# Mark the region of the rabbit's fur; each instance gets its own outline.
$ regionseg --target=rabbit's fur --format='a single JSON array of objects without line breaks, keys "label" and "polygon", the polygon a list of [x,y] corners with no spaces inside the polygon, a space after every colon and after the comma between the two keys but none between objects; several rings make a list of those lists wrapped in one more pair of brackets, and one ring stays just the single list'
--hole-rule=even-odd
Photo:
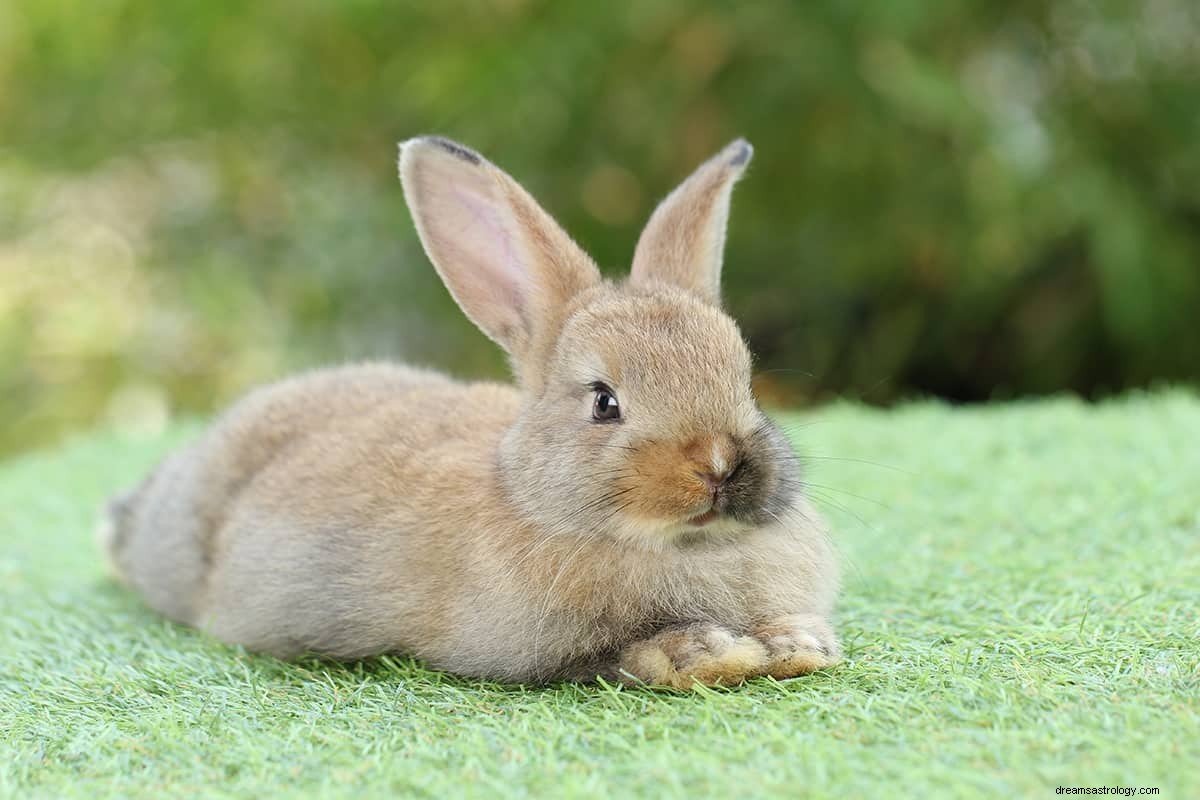
[{"label": "rabbit's fur", "polygon": [[[390,364],[361,364],[312,372],[257,390],[231,408],[196,443],[165,460],[138,488],[111,503],[107,551],[118,574],[160,612],[231,642],[282,656],[311,652],[348,659],[391,651],[415,655],[434,668],[509,681],[596,677],[673,686],[736,682],[763,674],[787,678],[836,663],[840,648],[829,623],[837,586],[836,562],[819,517],[803,497],[796,461],[782,432],[758,409],[750,389],[750,356],[736,325],[719,307],[719,278],[730,194],[753,151],[737,140],[700,168],[659,206],[638,243],[630,279],[618,285],[603,280],[591,261],[515,181],[473,151],[444,139],[426,136],[401,145],[402,184],[426,251],[463,311],[510,354],[517,384],[463,383],[426,371]],[[620,420],[596,421],[599,393],[611,389]]]}]

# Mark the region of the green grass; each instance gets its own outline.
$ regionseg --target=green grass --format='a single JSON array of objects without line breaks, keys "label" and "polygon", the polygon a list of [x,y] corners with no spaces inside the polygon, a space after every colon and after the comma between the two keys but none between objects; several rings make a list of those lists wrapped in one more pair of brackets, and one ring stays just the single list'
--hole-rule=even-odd
[{"label": "green grass", "polygon": [[300,792],[333,797],[404,795],[691,796],[871,796],[1054,795],[1055,786],[1157,786],[1165,797],[1200,797],[1200,402],[1184,392],[1162,392],[1090,407],[1065,399],[963,410],[922,403],[886,413],[846,405],[785,419],[810,462],[815,491],[835,522],[847,569],[839,626],[848,647],[846,663],[831,672],[780,683],[765,680],[737,689],[674,695],[594,686],[502,687],[433,674],[400,657],[358,664],[286,663],[232,649],[162,621],[104,579],[90,540],[94,509],[107,493],[132,481],[189,428],[150,441],[100,434],[0,467],[0,793],[11,796],[271,797]]}]

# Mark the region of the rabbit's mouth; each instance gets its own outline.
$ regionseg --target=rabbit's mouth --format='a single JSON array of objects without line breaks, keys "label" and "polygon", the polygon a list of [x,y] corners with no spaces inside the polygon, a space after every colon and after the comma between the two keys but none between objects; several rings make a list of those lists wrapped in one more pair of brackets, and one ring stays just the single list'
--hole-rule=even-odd
[{"label": "rabbit's mouth", "polygon": [[716,519],[720,516],[720,512],[714,506],[707,511],[701,514],[695,516],[687,520],[687,524],[696,527],[702,527]]}]

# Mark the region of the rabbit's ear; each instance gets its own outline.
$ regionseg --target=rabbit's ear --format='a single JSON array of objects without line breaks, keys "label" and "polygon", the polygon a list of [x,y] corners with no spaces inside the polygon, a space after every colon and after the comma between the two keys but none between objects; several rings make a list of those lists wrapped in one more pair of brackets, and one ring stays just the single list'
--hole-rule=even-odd
[{"label": "rabbit's ear", "polygon": [[687,289],[714,303],[720,303],[720,277],[731,193],[734,184],[742,175],[753,154],[753,147],[743,139],[737,139],[702,165],[657,206],[639,240],[632,265],[631,280],[634,285],[661,282]]},{"label": "rabbit's ear", "polygon": [[548,335],[570,297],[602,280],[594,263],[515,180],[471,150],[441,137],[420,137],[400,144],[399,170],[404,193],[425,251],[461,309],[481,330],[507,350],[518,362],[527,355],[531,346]]}]

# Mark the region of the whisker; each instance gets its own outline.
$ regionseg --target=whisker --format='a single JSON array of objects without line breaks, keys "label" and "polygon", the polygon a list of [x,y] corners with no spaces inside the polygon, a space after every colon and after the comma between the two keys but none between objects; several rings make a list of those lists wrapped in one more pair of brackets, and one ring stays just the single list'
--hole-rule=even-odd
[{"label": "whisker", "polygon": [[821,494],[817,492],[814,492],[809,495],[834,509],[851,516],[866,528],[877,534],[882,535],[879,530],[851,508],[827,496]]},{"label": "whisker", "polygon": [[815,379],[814,373],[796,368],[772,368],[755,372],[752,377],[757,377],[770,374],[779,373],[795,373],[804,375]]},{"label": "whisker", "polygon": [[565,524],[572,521],[588,511],[612,501],[634,490],[635,487],[628,487],[623,489],[615,490],[592,500],[579,507],[561,521]]},{"label": "whisker", "polygon": [[857,494],[853,492],[826,485],[815,483],[808,481],[801,481],[804,486],[832,492],[835,492],[867,502],[874,504],[886,510],[893,510],[891,506],[883,502]]},{"label": "whisker", "polygon": [[631,446],[608,443],[588,443],[568,443],[555,446],[562,446],[579,448],[598,449],[616,449],[631,452],[637,452],[639,449]]},{"label": "whisker", "polygon": [[510,581],[515,578],[521,567],[532,558],[535,552],[559,538],[557,534],[551,532],[538,537],[522,552],[521,556],[506,573],[504,580],[505,582]]},{"label": "whisker", "polygon": [[576,559],[591,542],[589,538],[583,537],[579,545],[563,561],[558,572],[546,591],[535,632],[533,644],[533,663],[540,676],[544,676],[539,661],[540,638],[545,624],[548,619],[553,598],[553,591],[571,563]]},{"label": "whisker", "polygon": [[769,515],[778,522],[781,526],[786,527],[785,523],[783,521],[780,517],[765,506],[762,506],[761,509],[763,512]]},{"label": "whisker", "polygon": [[812,460],[835,461],[855,463],[879,467],[912,476],[917,475],[914,472],[889,464],[859,458],[847,457],[839,457],[815,455],[804,453],[795,454],[799,461],[803,462]]}]

